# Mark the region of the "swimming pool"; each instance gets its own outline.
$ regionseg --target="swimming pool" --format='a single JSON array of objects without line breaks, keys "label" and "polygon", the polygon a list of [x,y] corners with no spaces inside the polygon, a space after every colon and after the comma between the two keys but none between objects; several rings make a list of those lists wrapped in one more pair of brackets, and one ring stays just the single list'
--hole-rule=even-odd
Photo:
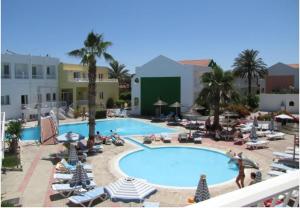
[{"label": "swimming pool", "polygon": [[[118,119],[106,120],[96,121],[96,131],[99,131],[103,135],[110,135],[110,130],[114,130],[116,132],[121,135],[143,135],[159,133],[174,133],[175,130],[159,126],[159,125],[147,123],[136,119],[128,118]],[[70,131],[78,133],[88,137],[88,125],[85,121],[80,123],[66,124],[59,125],[59,134],[66,133]],[[40,136],[39,130],[38,126],[33,128],[26,128],[22,133],[22,140],[38,140]]]},{"label": "swimming pool", "polygon": [[162,186],[188,188],[192,188],[196,187],[199,181],[200,175],[204,174],[206,175],[208,185],[214,185],[226,182],[236,177],[238,171],[235,165],[232,166],[228,164],[229,158],[224,154],[212,150],[189,147],[160,147],[158,148],[144,148],[126,155],[119,160],[119,166],[122,172],[129,176],[146,179],[150,183]]}]

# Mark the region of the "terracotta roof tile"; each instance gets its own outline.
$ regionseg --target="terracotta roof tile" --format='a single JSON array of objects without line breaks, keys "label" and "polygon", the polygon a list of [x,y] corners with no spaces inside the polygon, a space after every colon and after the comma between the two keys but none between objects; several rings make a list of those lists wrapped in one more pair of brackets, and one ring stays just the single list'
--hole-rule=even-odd
[{"label": "terracotta roof tile", "polygon": [[299,69],[299,64],[286,64],[289,66],[296,69]]},{"label": "terracotta roof tile", "polygon": [[187,65],[192,65],[203,66],[207,67],[210,63],[212,60],[210,59],[203,59],[201,60],[184,60],[178,61],[179,63]]}]

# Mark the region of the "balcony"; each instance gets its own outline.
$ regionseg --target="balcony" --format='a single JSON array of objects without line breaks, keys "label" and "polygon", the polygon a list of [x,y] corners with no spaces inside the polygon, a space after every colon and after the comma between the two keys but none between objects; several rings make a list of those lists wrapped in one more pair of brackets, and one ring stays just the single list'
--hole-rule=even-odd
[{"label": "balcony", "polygon": [[54,74],[47,74],[46,77],[48,79],[56,79],[56,75]]},{"label": "balcony", "polygon": [[[84,83],[88,83],[89,79],[88,81],[88,78],[69,78],[68,81],[71,82]],[[119,81],[116,79],[96,79],[97,84],[98,83],[103,82],[116,83]]]},{"label": "balcony", "polygon": [[33,74],[32,77],[32,79],[43,79],[43,75],[41,74]]},{"label": "balcony", "polygon": [[11,75],[9,74],[2,74],[1,78],[4,79],[10,79],[11,77]]},{"label": "balcony", "polygon": [[29,78],[28,74],[22,73],[16,73],[15,76],[16,79],[28,79]]},{"label": "balcony", "polygon": [[264,207],[264,203],[267,199],[271,203],[271,207],[274,207],[276,203],[282,197],[284,197],[280,205],[282,207],[286,207],[288,203],[289,206],[298,207],[299,201],[299,191],[298,193],[299,185],[299,170],[293,171],[258,183],[241,189],[217,196],[202,202],[188,206],[192,208],[217,207]]}]

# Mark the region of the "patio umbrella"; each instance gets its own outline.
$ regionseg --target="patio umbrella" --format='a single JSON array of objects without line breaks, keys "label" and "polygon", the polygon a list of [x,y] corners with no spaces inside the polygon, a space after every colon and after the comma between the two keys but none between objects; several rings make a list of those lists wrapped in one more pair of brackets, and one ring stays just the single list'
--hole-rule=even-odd
[{"label": "patio umbrella", "polygon": [[274,120],[272,117],[269,124],[269,129],[271,132],[274,131]]},{"label": "patio umbrella", "polygon": [[194,200],[196,203],[206,200],[210,198],[210,196],[206,180],[206,176],[205,175],[201,175],[196,191]]},{"label": "patio umbrella", "polygon": [[287,119],[291,120],[295,119],[293,118],[292,117],[285,114],[282,114],[275,116],[275,118],[283,119]]},{"label": "patio umbrella", "polygon": [[58,142],[62,142],[67,143],[76,142],[81,140],[85,138],[85,137],[77,133],[69,132],[67,133],[62,134],[57,137]]},{"label": "patio umbrella", "polygon": [[75,171],[73,171],[73,176],[70,182],[70,185],[71,187],[82,186],[82,188],[86,188],[90,183],[90,180],[87,175],[86,171],[83,167],[82,163],[78,161]]},{"label": "patio umbrella", "polygon": [[144,200],[144,198],[153,193],[157,190],[156,189],[145,181],[140,179],[127,177],[125,178],[121,178],[115,182],[112,183],[108,185],[104,188],[107,193],[109,194],[111,199],[113,200],[134,201],[138,201],[140,202]]},{"label": "patio umbrella", "polygon": [[167,105],[167,103],[159,99],[159,100],[152,105],[157,106],[159,106],[160,112],[159,110],[159,115],[161,115],[161,106],[163,106]]},{"label": "patio umbrella", "polygon": [[182,107],[180,106],[182,105],[178,102],[176,102],[174,103],[168,107],[172,107],[176,108],[176,115],[178,115],[178,108]]},{"label": "patio umbrella", "polygon": [[78,156],[74,145],[72,144],[71,143],[69,150],[69,152],[68,163],[72,165],[76,165],[76,164],[78,161]]},{"label": "patio umbrella", "polygon": [[256,129],[254,125],[253,125],[251,129],[250,135],[250,139],[253,141],[257,141],[257,137],[258,138],[256,133]]}]

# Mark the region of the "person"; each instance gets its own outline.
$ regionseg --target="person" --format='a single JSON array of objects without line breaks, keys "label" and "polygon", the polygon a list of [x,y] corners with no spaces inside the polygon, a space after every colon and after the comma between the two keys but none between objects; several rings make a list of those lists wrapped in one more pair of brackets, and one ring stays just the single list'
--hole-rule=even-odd
[{"label": "person", "polygon": [[100,143],[105,144],[105,142],[106,138],[101,136],[99,131],[96,132],[95,143],[99,144],[98,143],[102,144]]},{"label": "person", "polygon": [[239,156],[238,161],[238,165],[239,171],[238,175],[236,179],[236,184],[237,184],[239,188],[243,188],[244,187],[244,183],[245,175],[243,163],[242,158],[243,157]]},{"label": "person", "polygon": [[82,120],[86,120],[86,111],[85,107],[83,107],[82,112]]},{"label": "person", "polygon": [[251,172],[250,176],[251,180],[249,184],[250,185],[252,185],[256,183],[256,179],[255,181],[256,177],[256,173],[255,172]]}]

